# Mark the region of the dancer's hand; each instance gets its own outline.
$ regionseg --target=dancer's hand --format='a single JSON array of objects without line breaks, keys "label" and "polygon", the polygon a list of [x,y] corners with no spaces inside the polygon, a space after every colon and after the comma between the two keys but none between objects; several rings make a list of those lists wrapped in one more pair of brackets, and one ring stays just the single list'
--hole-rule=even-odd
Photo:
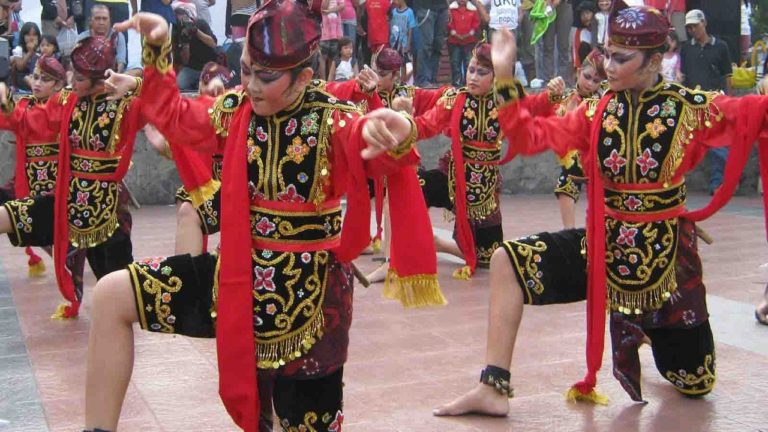
[{"label": "dancer's hand", "polygon": [[380,77],[375,71],[366,65],[357,75],[356,80],[359,86],[364,92],[369,93],[373,92],[377,89]]},{"label": "dancer's hand", "polygon": [[547,83],[547,90],[552,100],[553,99],[560,99],[564,96],[566,86],[563,78],[558,76],[554,78]]},{"label": "dancer's hand", "polygon": [[384,152],[395,148],[409,136],[411,132],[411,123],[401,114],[386,108],[382,108],[369,113],[365,117],[367,121],[363,128],[362,135],[367,144],[366,148],[362,150],[361,155],[366,160],[372,159]]},{"label": "dancer's hand", "polygon": [[397,96],[392,100],[392,104],[391,108],[396,111],[403,111],[409,114],[413,115],[413,99],[408,97],[401,96]]},{"label": "dancer's hand", "polygon": [[119,73],[109,69],[105,72],[106,80],[104,81],[108,100],[117,100],[123,98],[127,93],[136,89],[137,82],[136,78],[130,75]]},{"label": "dancer's hand", "polygon": [[9,104],[10,100],[12,97],[7,86],[4,82],[0,82],[0,107],[5,107]]},{"label": "dancer's hand", "polygon": [[491,53],[496,80],[510,80],[514,79],[514,75],[516,60],[517,48],[514,34],[506,27],[495,31],[492,36],[492,48]]},{"label": "dancer's hand", "polygon": [[113,29],[117,32],[124,32],[131,28],[145,37],[147,43],[151,45],[160,46],[168,39],[169,28],[165,19],[159,15],[140,11],[127,20],[113,25]]}]

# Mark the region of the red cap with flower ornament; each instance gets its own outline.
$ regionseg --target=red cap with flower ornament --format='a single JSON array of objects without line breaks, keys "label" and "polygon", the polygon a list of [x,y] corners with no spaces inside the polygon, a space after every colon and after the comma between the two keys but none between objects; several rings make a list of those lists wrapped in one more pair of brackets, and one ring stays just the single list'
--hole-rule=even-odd
[{"label": "red cap with flower ornament", "polygon": [[484,67],[493,68],[492,58],[491,53],[491,44],[486,42],[479,42],[475,47],[473,51],[473,56],[476,60],[479,65]]},{"label": "red cap with flower ornament", "polygon": [[383,71],[396,71],[400,69],[403,63],[403,59],[401,55],[395,50],[391,48],[384,48],[376,55],[375,64],[378,70]]},{"label": "red cap with flower ornament", "polygon": [[604,66],[604,62],[605,58],[601,51],[597,49],[593,49],[586,57],[581,65],[589,65],[593,67],[598,75],[603,79],[606,79],[607,77]]},{"label": "red cap with flower ornament", "polygon": [[309,0],[309,3],[295,0],[269,0],[259,8],[249,20],[247,30],[247,48],[252,61],[265,68],[273,70],[286,70],[299,66],[311,58],[318,51],[321,32],[320,0]]},{"label": "red cap with flower ornament", "polygon": [[629,6],[622,0],[618,0],[614,4],[609,20],[609,27],[608,32],[611,43],[620,47],[634,49],[647,49],[661,46],[666,42],[670,29],[670,24],[666,16],[657,9],[643,6]]},{"label": "red cap with flower ornament", "polygon": [[200,79],[203,84],[207,84],[215,78],[219,78],[221,80],[225,87],[227,87],[229,82],[232,78],[234,74],[229,68],[220,64],[213,62],[207,62],[204,66],[201,72]]}]

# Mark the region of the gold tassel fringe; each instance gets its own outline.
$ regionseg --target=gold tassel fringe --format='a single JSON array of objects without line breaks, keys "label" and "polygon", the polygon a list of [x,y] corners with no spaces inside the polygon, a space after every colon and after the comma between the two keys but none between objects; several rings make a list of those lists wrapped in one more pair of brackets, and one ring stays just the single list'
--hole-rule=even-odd
[{"label": "gold tassel fringe", "polygon": [[44,262],[42,260],[34,264],[28,265],[28,276],[31,277],[37,277],[41,276],[45,273],[46,269]]},{"label": "gold tassel fringe", "polygon": [[73,246],[80,248],[87,248],[96,246],[108,240],[119,226],[116,211],[109,220],[100,226],[87,229],[88,230],[78,230],[70,225],[69,230],[69,239]]},{"label": "gold tassel fringe", "polygon": [[467,213],[470,220],[483,220],[485,219],[496,211],[498,207],[496,200],[491,198],[481,205],[469,207],[468,206]]},{"label": "gold tassel fringe", "polygon": [[257,356],[257,367],[261,369],[277,369],[307,353],[312,347],[323,335],[324,317],[322,310],[318,308],[318,313],[305,324],[303,328],[288,336],[275,341],[270,341],[256,340]]},{"label": "gold tassel fringe", "polygon": [[212,179],[203,185],[191,191],[187,191],[191,203],[196,209],[207,201],[212,199],[221,186],[221,182],[217,180]]},{"label": "gold tassel fringe", "polygon": [[572,386],[565,394],[565,397],[568,402],[586,402],[594,404],[603,405],[608,405],[609,400],[607,396],[598,393],[593,389],[588,394],[584,394]]},{"label": "gold tassel fringe", "polygon": [[402,277],[398,276],[396,271],[390,268],[386,277],[384,289],[382,294],[384,298],[398,301],[406,308],[415,308],[429,306],[439,306],[448,304],[440,288],[437,275],[433,274],[425,274]]},{"label": "gold tassel fringe", "polygon": [[660,309],[665,301],[667,301],[677,290],[676,272],[672,267],[662,280],[654,286],[640,291],[631,291],[620,289],[614,284],[609,282],[608,285],[611,309],[615,310],[628,315],[634,314],[639,315],[648,311]]},{"label": "gold tassel fringe", "polygon": [[376,239],[373,240],[371,245],[373,252],[377,254],[381,252],[381,239],[376,238]]},{"label": "gold tassel fringe", "polygon": [[454,279],[461,280],[470,280],[472,275],[472,274],[471,270],[469,266],[464,266],[460,268],[453,272],[452,276]]},{"label": "gold tassel fringe", "polygon": [[66,313],[66,309],[71,305],[67,303],[60,303],[57,307],[54,313],[50,318],[54,320],[61,320],[76,319],[78,316],[70,316]]}]

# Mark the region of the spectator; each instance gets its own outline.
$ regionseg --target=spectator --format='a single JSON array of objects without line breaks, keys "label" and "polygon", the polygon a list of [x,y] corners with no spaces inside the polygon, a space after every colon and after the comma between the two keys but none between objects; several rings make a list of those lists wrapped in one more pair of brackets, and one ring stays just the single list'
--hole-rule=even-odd
[{"label": "spectator", "polygon": [[66,19],[66,5],[64,0],[41,0],[41,27],[43,35],[57,36],[58,31],[57,21],[62,19]]},{"label": "spectator", "polygon": [[376,54],[389,43],[389,36],[388,13],[390,6],[390,0],[366,0],[365,5],[367,20],[366,30],[367,40],[367,45],[369,52],[365,57],[367,63],[370,58],[370,54]]},{"label": "spectator", "polygon": [[600,48],[604,47],[607,37],[608,25],[608,20],[611,8],[611,0],[598,0],[597,4],[598,10],[595,14],[593,27],[595,32],[593,39],[595,46]]},{"label": "spectator", "polygon": [[571,56],[570,49],[570,31],[573,20],[573,12],[571,0],[546,0],[555,11],[556,19],[549,26],[536,47],[536,56],[541,65],[537,69],[537,77],[547,82],[557,75],[561,75],[569,86],[573,84],[573,68],[570,60]]},{"label": "spectator", "polygon": [[170,0],[141,0],[141,11],[154,13],[161,16],[170,24],[175,24],[176,22],[175,15],[172,8]]},{"label": "spectator", "polygon": [[19,33],[20,29],[24,23],[22,20],[19,12],[21,8],[21,1],[4,1],[0,2],[0,36],[4,37],[9,40],[11,46],[15,46],[19,44]]},{"label": "spectator", "polygon": [[571,59],[576,70],[581,67],[581,63],[592,50],[593,38],[591,30],[595,11],[594,4],[590,1],[583,1],[577,6],[576,13],[577,21],[573,22],[576,28],[571,46],[573,51]]},{"label": "spectator", "polygon": [[354,46],[351,40],[345,37],[339,41],[339,58],[334,61],[331,65],[329,73],[329,80],[338,81],[346,81],[355,78],[359,72],[357,63],[353,55],[354,53]]},{"label": "spectator", "polygon": [[12,80],[12,85],[18,89],[28,91],[32,90],[25,79],[25,77],[33,72],[36,63],[39,56],[37,50],[40,43],[41,33],[39,27],[34,22],[27,22],[21,28],[20,33],[19,44],[14,48],[11,56]]},{"label": "spectator", "polygon": [[59,59],[65,67],[72,49],[73,50],[78,38],[78,31],[85,30],[83,6],[84,0],[58,0],[60,7],[60,14],[55,20],[55,24],[57,31],[54,35],[57,39],[60,55]]},{"label": "spectator", "polygon": [[446,0],[414,0],[414,5],[417,23],[419,27],[420,41],[416,54],[416,86],[424,88],[435,88],[440,57],[446,40],[448,19],[448,5]]},{"label": "spectator", "polygon": [[205,64],[217,60],[217,42],[216,38],[207,22],[194,16],[186,7],[176,7],[175,14],[177,25],[173,27],[172,36],[172,43],[176,61],[179,68],[177,78],[177,84],[180,89],[186,91],[196,91],[200,75]]},{"label": "spectator", "polygon": [[330,65],[338,56],[339,47],[338,46],[339,40],[342,36],[342,24],[338,13],[345,8],[343,0],[322,0],[322,22],[321,31],[320,50],[321,54],[319,68],[319,75],[321,79],[326,80],[330,79],[327,73],[330,69]]},{"label": "spectator", "polygon": [[[128,20],[130,16],[131,7],[133,7],[133,11],[138,11],[137,0],[130,0],[130,7],[129,4],[129,0],[85,0],[86,10],[91,13],[95,5],[102,5],[107,8],[111,24]],[[127,53],[127,49],[124,53],[124,57],[119,57],[119,51],[117,59],[118,63],[123,62],[124,66],[128,62]],[[127,31],[122,33],[124,41],[127,47],[128,39],[128,34]],[[90,16],[86,16],[86,20],[90,21]]]},{"label": "spectator", "polygon": [[[741,9],[740,32],[741,61],[746,61],[749,57],[751,45],[751,30],[750,19],[752,12],[751,6],[746,0],[741,0]],[[757,66],[756,64],[751,66]]]},{"label": "spectator", "polygon": [[108,8],[101,4],[96,4],[91,8],[89,16],[89,29],[81,33],[78,37],[78,41],[82,40],[88,37],[95,36],[99,36],[109,38],[114,38],[112,43],[115,43],[116,53],[116,60],[117,64],[114,66],[119,73],[125,69],[127,60],[127,52],[126,41],[122,33],[113,34],[112,25]]},{"label": "spectator", "polygon": [[207,22],[210,28],[212,24],[211,16],[209,8],[215,4],[215,0],[193,0],[196,7],[197,18],[203,20]]},{"label": "spectator", "polygon": [[685,28],[686,0],[645,0],[645,4],[661,11],[668,17],[673,28],[677,35],[678,39],[681,43],[686,41],[687,39]]},{"label": "spectator", "polygon": [[673,82],[681,82],[680,57],[680,52],[679,41],[677,37],[677,33],[673,29],[668,37],[668,48],[663,57],[661,65],[661,72],[662,76],[666,81]]},{"label": "spectator", "polygon": [[[690,36],[690,42],[684,43],[681,50],[681,69],[684,86],[691,88],[699,86],[704,90],[723,91],[727,94],[731,93],[730,83],[732,68],[728,46],[722,41],[707,33],[706,19],[702,10],[694,9],[686,14],[685,21],[686,29]],[[708,156],[710,168],[710,176],[709,191],[712,195],[722,183],[724,167],[728,152],[728,147],[717,147],[709,149]]]},{"label": "spectator", "polygon": [[357,18],[358,0],[344,0],[344,8],[340,13],[340,17],[342,21],[342,30],[343,36],[351,41],[353,49],[353,58],[355,49],[353,48],[357,46],[357,30],[358,22]]},{"label": "spectator", "polygon": [[472,4],[468,4],[466,0],[456,0],[450,4],[449,8],[450,12],[450,17],[448,27],[448,42],[451,64],[452,85],[457,88],[465,85],[466,68],[472,55],[472,51],[478,40],[478,36],[480,29],[480,18],[476,7]]},{"label": "spectator", "polygon": [[39,55],[46,55],[50,56],[60,62],[61,55],[57,39],[55,37],[48,35],[43,35],[39,47]]},{"label": "spectator", "polygon": [[389,46],[399,52],[404,58],[408,57],[411,51],[412,34],[417,25],[413,11],[407,5],[405,0],[394,0],[389,23],[390,29]]}]

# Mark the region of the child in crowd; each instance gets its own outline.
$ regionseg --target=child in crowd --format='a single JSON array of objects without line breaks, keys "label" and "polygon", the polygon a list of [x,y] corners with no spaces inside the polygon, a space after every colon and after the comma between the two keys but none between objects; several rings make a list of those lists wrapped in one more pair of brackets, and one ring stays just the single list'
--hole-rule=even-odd
[{"label": "child in crowd", "polygon": [[369,52],[364,56],[367,64],[372,55],[377,53],[389,43],[389,36],[388,13],[390,7],[390,0],[368,0],[364,3],[367,16],[367,45]]},{"label": "child in crowd", "polygon": [[611,0],[598,0],[597,5],[599,10],[595,13],[593,26],[595,33],[593,36],[596,46],[602,48],[605,44],[607,37],[607,31],[608,27],[607,25],[611,7]]},{"label": "child in crowd", "polygon": [[451,68],[451,81],[453,86],[458,88],[464,86],[467,66],[472,56],[472,51],[478,40],[478,36],[480,31],[480,17],[476,8],[472,3],[468,4],[467,0],[456,0],[451,3],[449,7],[450,16],[448,26],[448,31],[449,35],[447,41],[449,49]]},{"label": "child in crowd", "polygon": [[339,50],[339,40],[342,36],[342,23],[338,13],[343,10],[345,6],[343,0],[323,0],[322,7],[322,21],[320,45],[320,50],[321,54],[319,68],[319,77],[324,80],[330,80],[332,77],[327,73],[333,60],[338,56]]},{"label": "child in crowd", "polygon": [[20,36],[18,44],[12,51],[11,60],[13,86],[20,90],[27,91],[31,91],[31,86],[26,82],[25,77],[33,71],[39,56],[38,49],[40,42],[41,33],[36,23],[28,22],[23,25],[20,31]]},{"label": "child in crowd", "polygon": [[668,49],[664,54],[661,64],[661,73],[665,81],[681,83],[682,79],[680,68],[681,62],[679,48],[679,42],[677,34],[675,31],[671,31],[668,37]]},{"label": "child in crowd", "polygon": [[43,35],[39,47],[40,55],[47,55],[60,60],[60,49],[56,37],[49,35]]},{"label": "child in crowd", "polygon": [[391,14],[389,24],[390,33],[389,40],[389,46],[397,51],[405,58],[410,53],[412,36],[413,30],[418,27],[413,10],[408,7],[405,0],[393,0],[392,5]]},{"label": "child in crowd", "polygon": [[359,72],[358,66],[353,55],[354,51],[353,43],[351,39],[344,37],[339,41],[339,57],[331,64],[328,76],[328,81],[347,81],[356,77]]},{"label": "child in crowd", "polygon": [[572,58],[573,66],[577,71],[580,67],[582,62],[592,50],[593,36],[591,30],[595,12],[595,4],[591,1],[583,1],[577,7],[575,17],[576,15],[575,25],[576,29],[572,43]]}]

